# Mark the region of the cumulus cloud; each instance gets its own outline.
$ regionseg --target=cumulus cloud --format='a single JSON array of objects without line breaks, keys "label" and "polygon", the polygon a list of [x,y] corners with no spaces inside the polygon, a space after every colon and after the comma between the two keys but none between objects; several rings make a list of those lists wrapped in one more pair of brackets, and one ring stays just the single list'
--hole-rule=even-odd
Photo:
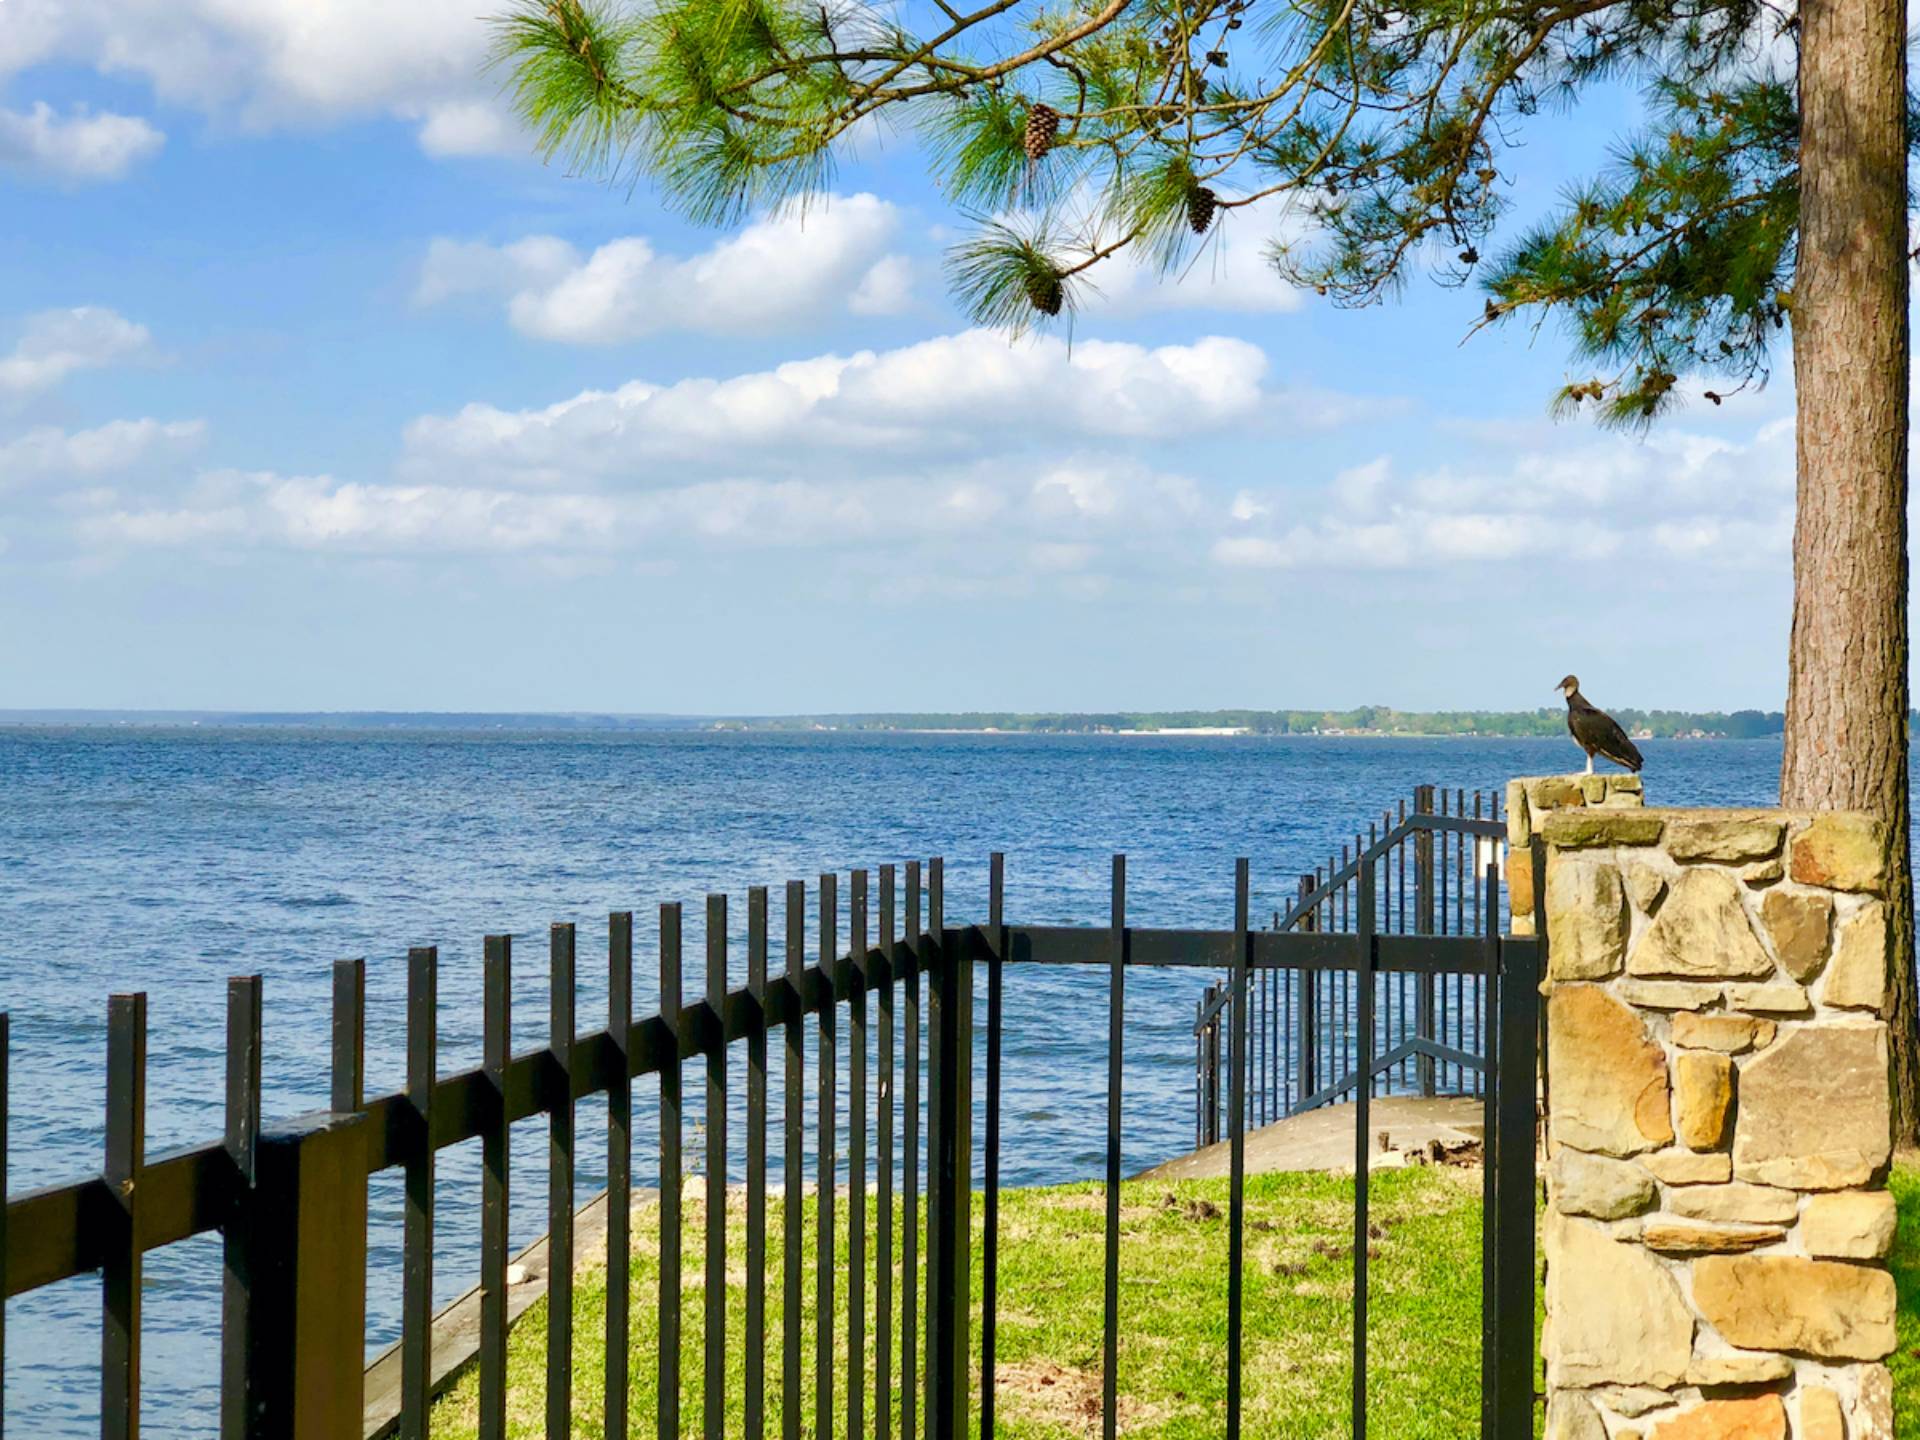
[{"label": "cumulus cloud", "polygon": [[502,246],[438,239],[431,244],[416,287],[415,301],[429,306],[469,292],[505,296],[508,318],[518,331],[544,340],[608,345],[667,330],[740,333],[785,329],[847,310],[861,314],[894,313],[910,300],[910,268],[904,258],[887,252],[901,224],[897,207],[870,194],[856,194],[759,220],[702,252],[685,258],[661,254],[642,236],[612,240],[586,255],[554,236],[533,236]]},{"label": "cumulus cloud", "polygon": [[1642,441],[1573,431],[1500,460],[1433,465],[1406,474],[1387,456],[1342,472],[1306,505],[1243,495],[1232,509],[1236,527],[1214,541],[1214,563],[1226,569],[1407,569],[1461,562],[1533,561],[1542,564],[1658,556],[1728,565],[1778,565],[1790,546],[1793,512],[1793,432],[1790,418],[1768,419],[1744,437],[1669,429]]},{"label": "cumulus cloud", "polygon": [[68,431],[49,426],[36,427],[15,438],[0,441],[0,485],[12,480],[44,476],[93,476],[125,469],[156,456],[182,453],[200,444],[206,429],[200,420],[165,422],[150,418],[113,421],[90,430]]},{"label": "cumulus cloud", "polygon": [[417,124],[422,145],[436,153],[470,153],[508,145],[498,128],[490,131],[479,110],[493,103],[495,84],[482,73],[490,36],[481,8],[466,0],[196,0],[6,0],[0,31],[0,78],[39,63],[64,61],[146,79],[161,100],[259,129],[384,115]]},{"label": "cumulus cloud", "polygon": [[1265,355],[1251,343],[1218,337],[1158,348],[1115,342],[1009,341],[989,331],[970,331],[888,351],[817,357],[725,379],[695,378],[663,386],[637,380],[612,391],[589,391],[544,408],[514,411],[476,403],[450,415],[422,417],[405,434],[405,463],[415,475],[458,472],[514,476],[522,483],[564,483],[585,476],[618,476],[633,484],[669,483],[668,462],[697,462],[707,469],[784,468],[844,452],[945,457],[1008,447],[1022,437],[1056,441],[1175,438],[1202,426],[1252,419],[1262,410]]},{"label": "cumulus cloud", "polygon": [[143,118],[77,108],[63,118],[43,101],[24,111],[0,109],[0,169],[73,184],[122,179],[135,165],[159,153],[166,136]]},{"label": "cumulus cloud", "polygon": [[76,371],[128,361],[150,353],[152,340],[146,328],[105,307],[86,306],[41,312],[27,318],[12,352],[0,356],[0,393],[26,394],[50,387]]},{"label": "cumulus cloud", "polygon": [[106,549],[206,547],[301,550],[353,555],[527,554],[573,556],[642,551],[655,559],[693,547],[759,550],[1012,538],[1008,560],[1023,554],[1035,573],[1081,572],[1105,556],[1148,553],[1179,534],[1201,537],[1214,517],[1192,481],[1114,454],[1086,453],[1053,464],[953,464],[935,469],[829,472],[805,478],[690,479],[652,489],[529,490],[479,482],[372,482],[258,472],[210,471],[167,503],[129,504],[111,491],[93,492],[76,527],[84,544]]}]

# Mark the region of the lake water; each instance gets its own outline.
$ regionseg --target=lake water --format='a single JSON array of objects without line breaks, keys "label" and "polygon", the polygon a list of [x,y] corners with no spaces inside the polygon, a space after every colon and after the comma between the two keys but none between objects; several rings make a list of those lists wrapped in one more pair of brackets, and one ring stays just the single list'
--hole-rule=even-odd
[{"label": "lake water", "polygon": [[[1419,783],[1489,790],[1513,775],[1568,770],[1581,758],[1570,741],[689,733],[573,734],[19,728],[0,730],[0,1008],[12,1013],[11,1191],[75,1179],[100,1168],[106,995],[139,988],[149,994],[148,1155],[220,1135],[226,977],[265,975],[264,1091],[269,1116],[325,1107],[329,961],[367,958],[369,1093],[400,1088],[406,948],[439,945],[442,1069],[478,1065],[481,936],[516,934],[515,1033],[521,1048],[545,1038],[547,925],[578,922],[583,1030],[604,1023],[604,917],[613,908],[636,911],[636,1014],[654,1008],[658,904],[685,902],[688,994],[703,974],[703,896],[726,891],[743,929],[747,886],[769,885],[778,937],[783,881],[937,855],[946,857],[948,921],[985,919],[988,853],[1006,851],[1009,922],[1104,925],[1111,853],[1128,853],[1131,923],[1230,927],[1235,857],[1251,857],[1256,918],[1284,905],[1299,875]],[[1105,1117],[1105,975],[1043,969],[1010,971],[1006,999],[1004,1180],[1013,1185],[1101,1174]],[[143,1418],[151,1435],[213,1435],[217,1389],[219,1241],[206,1236],[148,1257]],[[98,1284],[85,1276],[9,1303],[5,1385],[9,1426],[29,1436],[97,1435]],[[1130,1171],[1182,1152],[1192,1143],[1192,1005],[1206,975],[1142,972],[1128,981],[1125,1159]],[[1777,742],[1646,742],[1648,791],[1654,804],[1766,804],[1774,796]],[[446,1299],[470,1285],[478,1263],[478,1147],[446,1151],[440,1169],[439,1291]],[[396,1334],[399,1213],[397,1175],[371,1187],[370,1342]],[[514,1244],[544,1229],[544,1132],[529,1124],[515,1132]],[[635,1183],[654,1178],[651,1084],[636,1086]],[[580,1194],[599,1186],[600,1115],[582,1105]]]}]

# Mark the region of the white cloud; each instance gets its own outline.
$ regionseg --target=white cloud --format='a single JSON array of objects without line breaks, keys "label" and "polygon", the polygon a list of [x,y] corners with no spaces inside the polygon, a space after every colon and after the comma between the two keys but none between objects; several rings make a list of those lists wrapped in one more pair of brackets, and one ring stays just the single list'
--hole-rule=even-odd
[{"label": "white cloud", "polygon": [[152,340],[147,329],[104,307],[86,306],[41,312],[26,318],[19,339],[10,354],[0,355],[0,392],[28,393],[52,386],[74,372],[138,358],[150,352]]},{"label": "white cloud", "polygon": [[161,99],[258,130],[384,115],[419,124],[421,143],[436,153],[467,153],[508,144],[498,133],[489,135],[477,109],[490,104],[498,82],[482,72],[492,34],[484,18],[489,7],[462,0],[81,0],[6,0],[0,27],[0,77],[46,61],[90,65],[105,73],[143,77]]},{"label": "white cloud", "polygon": [[586,476],[617,477],[636,484],[665,484],[676,476],[663,462],[697,461],[708,473],[757,468],[816,468],[832,451],[945,457],[1005,449],[1023,439],[1070,444],[1083,439],[1163,439],[1258,416],[1271,398],[1262,390],[1265,354],[1244,341],[1212,336],[1187,345],[1152,348],[1127,343],[1043,338],[1012,343],[991,331],[971,331],[889,351],[818,357],[726,379],[688,379],[664,387],[637,380],[610,392],[591,391],[537,410],[510,410],[475,403],[451,415],[423,417],[407,428],[405,443],[409,474],[482,473],[538,484],[565,484]]},{"label": "white cloud", "polygon": [[583,344],[619,343],[667,330],[752,334],[789,328],[845,311],[861,314],[897,313],[910,300],[910,269],[904,258],[887,252],[900,226],[897,207],[870,194],[856,194],[760,220],[698,254],[683,258],[662,255],[642,236],[612,240],[585,256],[556,236],[532,236],[505,246],[437,239],[430,246],[414,296],[420,304],[434,304],[465,293],[503,294],[511,323],[520,332],[546,340]]},{"label": "white cloud", "polygon": [[[1265,254],[1269,243],[1299,232],[1289,197],[1274,196],[1218,213],[1212,229],[1171,273],[1162,271],[1139,247],[1127,247],[1088,271],[1084,307],[1088,314],[1125,315],[1195,309],[1239,313],[1283,313],[1298,310],[1305,302],[1301,292],[1283,279]],[[1091,233],[1097,233],[1098,202],[1085,194],[1069,198],[1068,205]]]},{"label": "white cloud", "polygon": [[[1667,428],[1642,441],[1573,428],[1558,432],[1558,445],[1538,444],[1493,463],[1435,465],[1402,478],[1387,456],[1338,474],[1316,503],[1245,500],[1234,509],[1244,528],[1216,539],[1211,554],[1217,565],[1231,569],[1409,569],[1464,562],[1523,562],[1548,568],[1568,562],[1671,558],[1726,566],[1778,566],[1791,541],[1793,509],[1793,440],[1791,419],[1767,419],[1744,437]],[[1271,522],[1270,514],[1288,515],[1292,523]]]},{"label": "white cloud", "polygon": [[0,170],[76,183],[118,180],[138,163],[160,152],[166,136],[143,118],[77,108],[63,118],[44,102],[38,102],[25,112],[0,109]]},{"label": "white cloud", "polygon": [[483,100],[450,100],[425,107],[417,137],[423,151],[437,158],[496,155],[525,155],[528,150],[527,140],[517,121],[496,103]]},{"label": "white cloud", "polygon": [[205,434],[205,423],[199,420],[166,422],[146,418],[116,421],[91,429],[71,432],[48,426],[37,427],[11,440],[0,441],[0,485],[12,479],[44,475],[91,476],[125,469],[157,454],[184,452],[199,444]]}]

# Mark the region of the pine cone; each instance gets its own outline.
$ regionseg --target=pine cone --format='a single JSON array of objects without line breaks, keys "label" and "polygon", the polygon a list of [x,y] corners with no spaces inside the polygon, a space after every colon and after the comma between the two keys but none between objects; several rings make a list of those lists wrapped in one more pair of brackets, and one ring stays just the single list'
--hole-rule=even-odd
[{"label": "pine cone", "polygon": [[1025,281],[1025,287],[1028,298],[1033,307],[1049,317],[1058,316],[1063,306],[1064,290],[1059,274],[1049,271],[1029,273]]},{"label": "pine cone", "polygon": [[1034,102],[1028,109],[1023,135],[1023,146],[1028,163],[1038,163],[1052,147],[1062,119],[1057,111],[1044,103]]},{"label": "pine cone", "polygon": [[1215,192],[1209,187],[1196,187],[1187,194],[1187,216],[1190,227],[1196,235],[1203,235],[1208,231],[1216,213],[1218,202]]}]

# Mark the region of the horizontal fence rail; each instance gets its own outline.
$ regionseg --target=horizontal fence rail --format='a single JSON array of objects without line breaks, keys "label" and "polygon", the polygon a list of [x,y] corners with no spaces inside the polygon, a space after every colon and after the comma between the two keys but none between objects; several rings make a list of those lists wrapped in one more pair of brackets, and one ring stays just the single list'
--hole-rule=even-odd
[{"label": "horizontal fence rail", "polygon": [[[1361,925],[1363,869],[1371,866],[1370,923],[1380,935],[1468,936],[1499,928],[1502,917],[1487,910],[1480,880],[1489,866],[1502,863],[1506,829],[1500,793],[1422,786],[1298,881],[1297,899],[1271,917],[1272,932],[1354,935]],[[1256,975],[1250,1002],[1250,1079],[1242,1125],[1255,1128],[1330,1103],[1353,1099],[1358,1078],[1359,998],[1348,975],[1323,977],[1306,967]],[[1372,1095],[1483,1096],[1484,998],[1478,976],[1402,973],[1380,990],[1372,1020],[1375,1054],[1369,1088]],[[1223,1083],[1231,978],[1226,974],[1200,996],[1194,1012],[1195,1146],[1220,1142],[1227,1096]]]},{"label": "horizontal fence rail", "polygon": [[[746,1281],[741,1433],[762,1440],[776,1398],[782,1435],[847,1433],[958,1438],[976,1413],[991,1434],[996,1380],[1004,967],[1077,966],[1106,977],[1109,1019],[1101,1406],[1103,1433],[1116,1434],[1119,1397],[1123,1071],[1127,973],[1145,966],[1229,971],[1227,1089],[1232,1124],[1224,1430],[1240,1434],[1246,1116],[1253,1075],[1250,1026],[1258,983],[1277,974],[1349,981],[1360,1016],[1357,1064],[1372,1065],[1375,991],[1403,979],[1475,978],[1501,1064],[1524,1076],[1525,1139],[1500,1147],[1512,1162],[1488,1171],[1487,1222],[1508,1216],[1484,1289],[1489,1408],[1504,1395],[1497,1440],[1531,1434],[1532,1099],[1535,944],[1493,935],[1385,933],[1365,902],[1356,930],[1251,930],[1248,863],[1235,868],[1231,929],[1138,928],[1127,924],[1125,857],[1114,857],[1107,927],[1007,924],[1003,859],[993,856],[986,924],[947,921],[942,861],[879,869],[878,935],[870,933],[868,872],[852,871],[844,917],[838,876],[818,880],[816,963],[807,963],[807,888],[786,887],[783,971],[773,974],[767,891],[747,894],[746,985],[730,988],[726,897],[708,899],[704,985],[683,992],[681,907],[660,909],[658,1012],[633,1018],[634,917],[616,911],[607,926],[608,1011],[604,1028],[578,1031],[575,927],[549,932],[547,1043],[515,1051],[511,1005],[513,937],[489,936],[483,951],[483,1064],[447,1075],[436,1073],[437,951],[408,954],[406,1085],[393,1095],[365,1095],[365,965],[347,960],[334,968],[330,1109],[286,1122],[260,1118],[260,978],[238,976],[229,987],[227,1126],[219,1141],[151,1157],[145,1153],[146,1006],[140,995],[110,1001],[105,1159],[98,1176],[9,1198],[0,1209],[0,1255],[7,1298],[88,1273],[100,1275],[102,1435],[137,1435],[140,1403],[140,1270],[145,1253],[209,1231],[224,1235],[221,1435],[303,1439],[359,1434],[365,1333],[367,1177],[394,1167],[405,1174],[399,1435],[425,1440],[430,1414],[435,1154],[473,1139],[483,1146],[477,1421],[484,1440],[506,1434],[508,1135],[517,1122],[543,1122],[547,1137],[549,1256],[545,1434],[573,1434],[574,1115],[582,1097],[607,1096],[608,1203],[604,1423],[615,1434],[647,1422],[628,1413],[634,1081],[659,1081],[658,1436],[695,1433],[681,1413],[683,1067],[702,1060],[707,1104],[701,1141],[710,1188],[744,1160]],[[700,1434],[727,1433],[729,1207],[708,1203],[701,1251]],[[1353,1435],[1366,1433],[1367,1094],[1361,1085],[1356,1178]],[[985,1026],[981,1313],[975,1330],[972,1253],[976,973],[983,970]],[[784,1117],[783,1254],[767,1257],[767,1116],[777,1101]],[[811,1275],[801,1246],[807,1078],[813,1078],[816,1245]],[[727,1126],[728,1055],[745,1053],[745,1136]],[[803,1310],[810,1289],[814,1304],[812,1394],[803,1392]],[[766,1064],[776,1030],[785,1058],[783,1094],[771,1095]],[[1369,902],[1380,864],[1363,857],[1355,874]],[[1528,1344],[1512,1343],[1502,1306],[1524,1317]],[[847,1291],[836,1293],[839,1234],[847,1236]],[[891,1250],[897,1200],[903,1256],[896,1289]],[[807,1027],[815,1029],[817,1073],[804,1074]],[[6,1016],[0,1014],[0,1101],[5,1099]],[[879,1077],[868,1068],[869,1031],[877,1024]],[[1482,898],[1494,914],[1499,884],[1489,869]],[[876,1204],[875,1254],[866,1247],[868,1202]],[[1496,1086],[1486,1086],[1491,1136]]]}]

